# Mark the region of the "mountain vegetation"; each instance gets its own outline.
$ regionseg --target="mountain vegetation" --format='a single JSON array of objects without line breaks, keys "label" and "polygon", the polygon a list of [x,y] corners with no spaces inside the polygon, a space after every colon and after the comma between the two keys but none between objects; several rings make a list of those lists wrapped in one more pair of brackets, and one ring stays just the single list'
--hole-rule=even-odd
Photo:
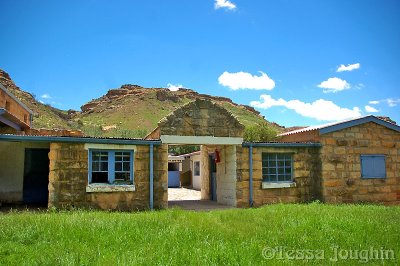
[{"label": "mountain vegetation", "polygon": [[57,128],[62,129],[78,129],[84,132],[85,135],[96,137],[143,137],[157,126],[158,121],[176,109],[189,102],[198,98],[211,100],[219,104],[237,117],[239,121],[247,127],[253,133],[247,134],[252,136],[258,124],[264,127],[271,128],[271,132],[277,132],[282,131],[282,127],[275,123],[270,123],[253,108],[249,106],[234,103],[231,99],[223,97],[212,96],[198,93],[189,89],[181,88],[177,91],[171,91],[165,88],[146,88],[136,85],[127,84],[116,89],[112,89],[102,96],[82,105],[80,111],[72,110],[61,110],[44,103],[36,99],[34,95],[19,88],[5,71],[0,70],[0,82],[12,93],[31,109],[35,114],[33,118],[33,127],[51,129]]}]

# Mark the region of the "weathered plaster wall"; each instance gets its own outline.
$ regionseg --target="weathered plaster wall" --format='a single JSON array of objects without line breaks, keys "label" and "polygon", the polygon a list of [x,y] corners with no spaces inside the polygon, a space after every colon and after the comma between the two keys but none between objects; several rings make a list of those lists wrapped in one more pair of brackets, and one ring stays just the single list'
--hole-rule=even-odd
[{"label": "weathered plaster wall", "polygon": [[[323,147],[321,151],[323,183],[323,192],[324,200],[331,203],[342,202],[382,202],[388,204],[400,203],[400,133],[392,130],[380,125],[371,122],[365,124],[322,135],[321,140]],[[361,179],[361,169],[360,154],[382,154],[386,156],[386,179]]]},{"label": "weathered plaster wall", "polygon": [[[88,207],[104,209],[129,210],[141,210],[149,208],[149,166],[150,168],[149,146],[136,146],[134,153],[134,175],[135,191],[131,192],[94,192],[90,193],[86,192],[86,188],[88,181],[88,151],[84,149],[84,144],[56,143],[52,143],[50,147],[50,165],[49,188],[49,207],[53,206],[58,207],[67,207],[71,206],[80,207]],[[167,165],[168,157],[166,145],[154,147],[154,208],[164,208],[168,206],[167,185]]]},{"label": "weathered plaster wall", "polygon": [[47,143],[14,142],[0,141],[0,202],[22,202],[23,188],[24,165],[25,153],[25,148],[49,148],[49,144]]},{"label": "weathered plaster wall", "polygon": [[[320,199],[321,179],[321,163],[319,159],[319,149],[315,148],[280,148],[258,147],[253,147],[253,202],[254,206],[260,206],[264,204],[279,202],[305,202]],[[262,189],[262,152],[279,153],[293,153],[294,171],[294,179],[296,183],[296,187],[288,188],[278,188]],[[245,147],[237,146],[236,150],[237,164],[237,174],[236,191],[237,207],[249,207],[249,148]]]}]

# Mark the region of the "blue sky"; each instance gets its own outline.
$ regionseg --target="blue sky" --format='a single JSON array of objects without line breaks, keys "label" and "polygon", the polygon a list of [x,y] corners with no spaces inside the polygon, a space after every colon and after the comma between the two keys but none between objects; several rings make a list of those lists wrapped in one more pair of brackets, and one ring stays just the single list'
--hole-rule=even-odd
[{"label": "blue sky", "polygon": [[20,88],[35,94],[42,101],[62,109],[79,109],[82,104],[106,93],[108,89],[115,88],[128,83],[151,87],[167,87],[182,86],[207,94],[229,97],[238,103],[252,105],[269,120],[286,126],[299,125],[313,125],[370,114],[388,116],[400,123],[400,15],[400,2],[387,0],[316,0],[312,1],[220,0],[82,1],[42,1],[0,0],[2,33],[0,37],[0,67],[9,73]]}]

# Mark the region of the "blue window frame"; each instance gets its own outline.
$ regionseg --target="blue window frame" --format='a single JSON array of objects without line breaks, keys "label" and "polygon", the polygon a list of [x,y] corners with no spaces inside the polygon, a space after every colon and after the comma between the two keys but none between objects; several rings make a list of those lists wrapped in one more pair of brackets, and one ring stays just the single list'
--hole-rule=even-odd
[{"label": "blue window frame", "polygon": [[262,153],[262,176],[264,182],[291,182],[293,178],[293,170],[292,166],[293,166],[292,154],[284,153]]},{"label": "blue window frame", "polygon": [[133,184],[133,151],[127,150],[95,150],[89,149],[89,184],[96,183],[123,184]]},{"label": "blue window frame", "polygon": [[366,178],[364,179],[373,178],[386,178],[386,168],[385,155],[362,155],[360,156],[361,168],[361,178]]}]

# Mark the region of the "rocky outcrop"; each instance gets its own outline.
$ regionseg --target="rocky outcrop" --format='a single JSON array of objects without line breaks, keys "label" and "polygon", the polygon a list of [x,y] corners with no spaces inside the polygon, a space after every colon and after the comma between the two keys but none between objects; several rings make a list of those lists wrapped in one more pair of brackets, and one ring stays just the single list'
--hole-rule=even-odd
[{"label": "rocky outcrop", "polygon": [[143,100],[154,92],[157,100],[162,102],[169,101],[176,103],[180,102],[182,100],[187,99],[191,100],[200,99],[213,101],[219,103],[228,103],[239,108],[243,108],[256,115],[260,115],[260,112],[256,111],[253,107],[234,103],[230,98],[225,97],[213,96],[206,94],[201,94],[186,88],[181,88],[177,91],[171,91],[166,88],[145,88],[138,85],[126,84],[117,89],[111,89],[102,97],[92,100],[81,107],[83,114],[96,112],[100,113],[107,109],[115,109],[108,106],[115,105],[114,102],[125,97],[132,97],[142,100]]},{"label": "rocky outcrop", "polygon": [[156,96],[159,101],[166,101],[168,100],[176,103],[177,102],[179,101],[180,97],[178,95],[171,93],[170,92],[168,89],[160,89],[156,91]]}]

